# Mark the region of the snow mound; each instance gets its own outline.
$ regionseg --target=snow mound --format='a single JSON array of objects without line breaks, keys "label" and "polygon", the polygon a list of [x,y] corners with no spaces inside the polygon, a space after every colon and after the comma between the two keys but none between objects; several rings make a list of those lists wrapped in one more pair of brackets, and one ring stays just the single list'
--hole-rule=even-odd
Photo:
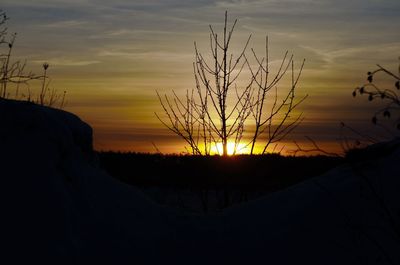
[{"label": "snow mound", "polygon": [[38,260],[55,264],[95,263],[138,264],[254,264],[258,263],[285,264],[400,264],[400,176],[398,167],[400,160],[400,140],[380,144],[354,155],[347,164],[325,174],[264,198],[231,208],[219,214],[200,216],[189,215],[164,208],[150,201],[138,190],[114,180],[99,169],[92,148],[92,129],[73,114],[25,102],[0,99],[0,154],[3,228],[2,239],[6,246],[3,258],[14,262]]},{"label": "snow mound", "polygon": [[147,254],[150,261],[155,256],[150,254],[156,249],[161,249],[161,243],[170,238],[174,230],[167,227],[165,210],[148,200],[137,190],[116,181],[98,169],[92,147],[92,128],[72,114],[64,111],[40,106],[31,103],[0,99],[0,151],[2,191],[5,196],[3,203],[6,209],[6,239],[9,249],[8,253],[18,259],[34,260],[38,259],[58,262],[73,263],[83,258],[101,257],[102,259],[110,257],[114,261],[130,256],[134,253]]},{"label": "snow mound", "polygon": [[[321,176],[311,179],[265,198],[249,204],[230,209],[228,221],[229,233],[236,231],[236,236],[242,239],[242,243],[234,244],[229,247],[232,251],[241,251],[246,250],[252,262],[263,258],[263,249],[268,253],[264,258],[284,264],[400,264],[400,138],[389,142],[376,144],[354,153],[348,163]],[[244,242],[252,241],[250,245]]]}]

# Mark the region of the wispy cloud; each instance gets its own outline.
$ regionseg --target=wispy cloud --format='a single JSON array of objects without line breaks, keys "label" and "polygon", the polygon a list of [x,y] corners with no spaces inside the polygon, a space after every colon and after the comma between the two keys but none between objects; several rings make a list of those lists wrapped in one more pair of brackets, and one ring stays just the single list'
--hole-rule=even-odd
[{"label": "wispy cloud", "polygon": [[321,47],[299,46],[304,49],[313,53],[327,64],[329,65],[337,63],[340,61],[345,61],[350,62],[355,60],[359,60],[363,58],[373,59],[378,60],[376,59],[385,60],[387,56],[393,56],[399,51],[400,47],[400,42],[396,43],[385,43],[378,45],[371,45],[367,44],[337,49],[325,49]]},{"label": "wispy cloud", "polygon": [[107,50],[101,50],[96,54],[100,57],[116,57],[129,58],[135,60],[141,59],[142,60],[147,59],[173,61],[177,61],[186,62],[193,59],[193,53],[178,53],[171,51],[172,52],[164,51],[157,51],[151,50],[145,51],[138,49],[111,49]]},{"label": "wispy cloud", "polygon": [[75,20],[66,20],[64,21],[59,21],[51,23],[48,23],[40,25],[39,26],[47,28],[58,28],[62,30],[63,29],[68,29],[72,28],[81,27],[88,24],[88,22],[87,21]]},{"label": "wispy cloud", "polygon": [[[101,61],[93,60],[78,60],[58,58],[50,58],[45,61],[51,65],[58,66],[77,66],[75,67],[82,66],[87,66],[95,64],[101,63]],[[42,60],[33,60],[32,62],[36,64],[43,64],[44,61]]]}]

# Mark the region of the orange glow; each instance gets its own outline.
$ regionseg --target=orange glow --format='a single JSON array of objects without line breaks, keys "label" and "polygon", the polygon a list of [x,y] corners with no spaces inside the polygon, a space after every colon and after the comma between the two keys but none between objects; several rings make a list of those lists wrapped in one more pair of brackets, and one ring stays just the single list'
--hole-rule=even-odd
[{"label": "orange glow", "polygon": [[[249,154],[250,150],[250,148],[243,143],[240,143],[236,146],[234,142],[228,142],[227,147],[229,156],[241,154]],[[223,147],[222,143],[217,143],[211,147],[211,154],[214,155],[222,155],[223,153]]]}]

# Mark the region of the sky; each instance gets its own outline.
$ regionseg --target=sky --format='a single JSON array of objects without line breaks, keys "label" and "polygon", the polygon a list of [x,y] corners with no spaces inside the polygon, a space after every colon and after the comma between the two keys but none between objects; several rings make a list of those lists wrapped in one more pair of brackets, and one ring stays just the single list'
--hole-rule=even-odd
[{"label": "sky", "polygon": [[78,115],[94,128],[94,142],[96,150],[109,150],[155,152],[154,144],[162,153],[183,152],[184,143],[158,121],[154,113],[163,113],[155,92],[171,95],[173,90],[180,94],[195,85],[192,69],[194,58],[194,40],[203,54],[209,54],[209,24],[221,31],[224,18],[224,11],[228,11],[228,21],[239,19],[232,42],[234,51],[243,44],[248,36],[252,35],[250,46],[263,55],[265,44],[265,35],[269,36],[269,50],[273,68],[287,50],[293,54],[297,68],[305,57],[306,63],[296,92],[298,96],[307,94],[308,98],[299,108],[306,118],[282,145],[289,151],[294,140],[307,147],[305,136],[313,138],[325,150],[342,152],[340,121],[364,132],[371,129],[370,119],[378,105],[368,102],[365,96],[353,98],[351,94],[354,88],[366,82],[366,71],[374,70],[377,63],[397,72],[400,49],[400,36],[398,32],[400,4],[399,0],[265,0],[240,0],[232,1],[190,0],[183,1],[171,0],[118,0],[114,1],[96,0],[2,0],[0,7],[10,18],[7,24],[8,31],[18,33],[13,59],[27,60],[27,67],[36,73],[41,73],[41,65],[47,61],[50,65],[51,86],[60,91],[67,90],[67,103],[64,109]]}]

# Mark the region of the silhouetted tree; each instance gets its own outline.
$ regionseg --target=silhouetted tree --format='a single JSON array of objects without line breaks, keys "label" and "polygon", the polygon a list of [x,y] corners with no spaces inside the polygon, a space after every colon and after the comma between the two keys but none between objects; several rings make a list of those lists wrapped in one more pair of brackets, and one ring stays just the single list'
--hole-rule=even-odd
[{"label": "silhouetted tree", "polygon": [[[157,93],[161,105],[167,117],[163,120],[156,112],[157,118],[170,130],[185,140],[191,149],[191,154],[210,154],[212,145],[222,144],[222,155],[228,155],[228,142],[233,142],[235,146],[235,153],[242,139],[248,117],[254,117],[255,129],[254,135],[247,145],[251,145],[251,154],[258,138],[264,133],[268,133],[267,141],[261,153],[265,153],[269,144],[281,140],[297,126],[301,120],[301,114],[293,119],[289,119],[292,112],[305,98],[295,102],[295,90],[303,67],[304,61],[298,74],[294,74],[293,56],[288,57],[287,51],[280,68],[272,81],[268,79],[269,71],[268,40],[266,44],[266,58],[259,58],[252,49],[253,55],[256,61],[256,69],[253,69],[251,64],[245,54],[251,39],[251,34],[247,39],[239,53],[235,57],[231,52],[231,42],[237,19],[228,30],[227,15],[226,11],[222,36],[221,38],[210,25],[210,40],[211,60],[207,60],[199,50],[195,42],[195,60],[193,67],[196,87],[186,93],[186,97],[182,100],[174,91],[172,100],[166,96],[162,97]],[[290,67],[292,75],[291,87],[285,98],[278,104],[277,84],[283,77]],[[275,99],[269,113],[265,112],[267,103],[266,98],[272,88],[275,88]],[[242,72],[247,67],[251,75],[246,79],[242,79]],[[238,84],[238,80],[245,82],[240,87]]]}]

